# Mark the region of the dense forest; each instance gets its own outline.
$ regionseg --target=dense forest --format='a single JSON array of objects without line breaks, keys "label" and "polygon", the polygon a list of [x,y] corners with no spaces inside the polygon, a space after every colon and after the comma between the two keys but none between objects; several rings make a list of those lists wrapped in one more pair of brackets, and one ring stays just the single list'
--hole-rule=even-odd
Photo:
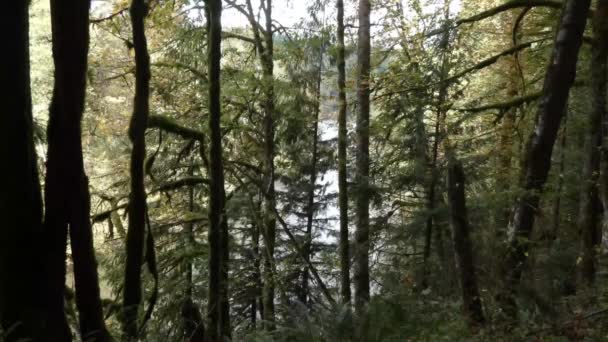
[{"label": "dense forest", "polygon": [[5,48],[0,65],[0,307],[0,342],[129,341],[608,341],[608,238],[602,233],[608,220],[608,0],[5,0],[0,16]]}]

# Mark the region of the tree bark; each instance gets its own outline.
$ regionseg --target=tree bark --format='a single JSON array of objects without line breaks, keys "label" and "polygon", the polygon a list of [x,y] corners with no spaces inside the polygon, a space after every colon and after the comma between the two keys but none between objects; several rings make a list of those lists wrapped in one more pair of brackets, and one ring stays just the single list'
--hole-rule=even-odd
[{"label": "tree bark", "polygon": [[346,77],[345,59],[344,24],[344,0],[337,0],[337,57],[338,79],[338,98],[339,102],[338,123],[338,190],[339,194],[338,201],[340,214],[340,239],[339,243],[340,257],[340,266],[341,274],[340,287],[342,302],[349,305],[351,301],[350,274],[350,262],[348,218],[347,151],[348,140],[347,121]]},{"label": "tree bark", "polygon": [[223,341],[230,338],[230,324],[227,298],[228,288],[227,274],[228,270],[228,244],[227,219],[225,209],[225,195],[222,150],[221,113],[221,27],[221,17],[222,5],[221,0],[210,0],[206,3],[208,14],[208,66],[209,88],[209,113],[210,149],[209,162],[210,174],[209,223],[209,270],[208,315],[209,323],[207,329],[208,338],[210,342]]},{"label": "tree bark", "polygon": [[561,221],[561,203],[564,184],[564,177],[567,141],[567,115],[564,116],[559,144],[559,155],[558,178],[558,183],[555,192],[552,209],[552,223],[547,235],[550,244],[554,242],[558,235]]},{"label": "tree bark", "polygon": [[134,106],[129,128],[129,136],[132,146],[130,169],[131,179],[131,189],[128,210],[128,228],[126,242],[127,252],[125,270],[125,280],[123,298],[123,305],[124,315],[123,330],[126,340],[136,340],[138,336],[138,313],[141,302],[142,288],[140,271],[143,263],[145,228],[146,224],[146,196],[144,180],[144,164],[146,156],[145,133],[149,114],[150,72],[150,60],[145,32],[145,20],[148,10],[148,6],[145,0],[132,0],[130,11],[133,34],[133,44],[135,52],[135,89]]},{"label": "tree bark", "polygon": [[597,249],[601,242],[601,229],[602,203],[600,199],[598,186],[600,170],[600,161],[602,145],[602,120],[607,116],[606,105],[608,70],[608,0],[598,0],[593,20],[594,44],[592,48],[591,74],[592,82],[592,109],[589,128],[589,134],[585,145],[586,149],[586,158],[583,170],[583,182],[580,200],[579,221],[579,226],[581,230],[581,257],[579,265],[579,282],[584,286],[590,286],[594,284],[597,265]]},{"label": "tree bark", "polygon": [[473,248],[470,236],[470,229],[467,211],[465,189],[465,178],[462,166],[459,161],[452,160],[448,171],[447,184],[449,207],[450,223],[452,227],[452,231],[457,264],[460,272],[460,280],[463,302],[463,307],[470,324],[474,326],[483,324],[485,320],[480,299],[473,257]]},{"label": "tree bark", "polygon": [[0,117],[0,158],[3,162],[3,175],[0,180],[0,216],[3,220],[0,226],[0,295],[0,327],[5,329],[13,328],[12,333],[7,337],[8,341],[27,339],[39,341],[43,318],[42,291],[39,274],[43,269],[41,265],[42,203],[35,148],[33,138],[33,125],[30,84],[29,25],[28,1],[10,1],[5,4],[0,14],[0,26],[6,37],[4,44],[6,51],[3,55],[3,61],[0,65],[0,80],[3,90],[0,94],[2,106]]},{"label": "tree bark", "polygon": [[506,296],[503,300],[503,308],[507,314],[511,316],[515,315],[513,294],[519,284],[524,264],[527,258],[530,238],[541,193],[549,172],[552,152],[557,134],[567,101],[569,92],[576,75],[576,66],[590,5],[590,0],[570,0],[565,3],[555,44],[546,75],[543,88],[543,92],[537,113],[536,122],[526,148],[526,155],[521,176],[523,194],[519,196],[515,206],[512,227],[512,235],[508,251],[504,261],[505,283]]},{"label": "tree bark", "polygon": [[358,107],[356,133],[357,141],[356,166],[356,182],[357,186],[356,197],[356,232],[355,237],[356,245],[354,279],[355,285],[355,307],[357,311],[362,313],[370,299],[369,252],[369,171],[370,164],[369,155],[370,99],[370,67],[371,54],[370,21],[371,4],[369,0],[359,0],[358,56],[358,74],[357,91]]}]

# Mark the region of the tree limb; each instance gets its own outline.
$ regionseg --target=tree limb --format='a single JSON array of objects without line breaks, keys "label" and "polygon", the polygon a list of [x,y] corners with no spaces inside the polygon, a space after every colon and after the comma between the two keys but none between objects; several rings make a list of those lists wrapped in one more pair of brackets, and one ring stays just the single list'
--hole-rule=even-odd
[{"label": "tree limb", "polygon": [[171,119],[166,116],[162,115],[155,114],[151,114],[148,119],[147,128],[158,128],[170,133],[178,135],[188,139],[194,139],[200,142],[204,141],[205,137],[204,133],[201,131],[184,126],[183,126]]},{"label": "tree limb", "polygon": [[488,10],[479,13],[470,17],[456,20],[455,23],[447,28],[440,28],[432,31],[426,34],[425,37],[431,37],[443,33],[446,29],[449,30],[457,28],[463,24],[472,23],[483,20],[509,10],[519,8],[544,7],[559,9],[563,7],[563,2],[554,0],[513,0]]}]

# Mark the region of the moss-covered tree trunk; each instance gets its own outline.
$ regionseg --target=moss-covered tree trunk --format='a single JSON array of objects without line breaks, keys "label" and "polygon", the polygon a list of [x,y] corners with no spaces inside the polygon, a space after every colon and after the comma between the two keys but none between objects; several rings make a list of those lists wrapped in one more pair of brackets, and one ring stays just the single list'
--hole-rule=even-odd
[{"label": "moss-covered tree trunk", "polygon": [[598,0],[593,19],[594,45],[592,47],[591,76],[592,80],[592,110],[590,118],[588,135],[585,143],[586,157],[583,169],[583,181],[581,191],[579,217],[578,225],[581,230],[581,247],[579,269],[579,280],[582,286],[590,286],[594,284],[597,265],[597,250],[601,241],[601,233],[602,203],[600,199],[598,184],[600,171],[600,161],[603,135],[602,128],[602,120],[607,116],[606,105],[608,70],[608,0]]},{"label": "moss-covered tree trunk", "polygon": [[123,296],[123,331],[125,340],[132,341],[138,338],[138,314],[142,296],[141,269],[144,257],[144,244],[146,221],[146,194],[144,180],[144,163],[146,155],[145,133],[149,114],[150,74],[150,62],[145,31],[145,20],[148,10],[148,6],[145,0],[132,0],[130,11],[133,34],[133,43],[135,54],[135,91],[134,106],[129,128],[129,135],[132,145],[130,167],[131,185],[128,210],[128,228],[126,242],[126,253],[125,276]]},{"label": "moss-covered tree trunk", "polygon": [[545,79],[535,124],[526,146],[525,158],[521,176],[522,184],[522,193],[517,200],[514,211],[513,221],[511,229],[513,233],[503,265],[506,292],[502,300],[502,306],[506,313],[511,316],[516,315],[514,298],[514,294],[519,284],[523,268],[527,258],[529,247],[529,242],[538,208],[541,193],[550,169],[552,153],[557,134],[567,101],[570,89],[576,76],[576,66],[590,5],[590,0],[569,0],[565,4]]},{"label": "moss-covered tree trunk", "polygon": [[358,312],[362,312],[370,299],[369,252],[369,174],[370,162],[369,158],[370,98],[371,43],[370,28],[370,19],[371,5],[369,0],[359,0],[358,56],[358,67],[357,93],[358,107],[356,133],[357,141],[356,164],[356,230],[355,238],[356,242],[354,278],[355,286],[355,307]]}]

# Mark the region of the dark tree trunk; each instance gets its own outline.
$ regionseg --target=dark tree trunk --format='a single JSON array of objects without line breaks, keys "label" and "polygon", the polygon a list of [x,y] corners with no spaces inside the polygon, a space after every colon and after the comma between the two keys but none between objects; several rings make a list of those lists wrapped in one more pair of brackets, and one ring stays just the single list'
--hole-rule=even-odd
[{"label": "dark tree trunk", "polygon": [[209,272],[208,315],[209,323],[207,329],[208,338],[210,342],[223,341],[230,338],[230,323],[227,299],[228,287],[227,273],[228,269],[228,246],[227,219],[225,211],[225,198],[222,151],[222,135],[220,123],[221,119],[221,100],[220,96],[221,88],[220,78],[221,68],[221,15],[222,5],[221,0],[211,0],[206,3],[208,16],[208,66],[209,88],[209,113],[210,147],[209,164],[210,172],[209,227]]},{"label": "dark tree trunk", "polygon": [[460,280],[463,302],[463,308],[471,325],[480,325],[484,323],[484,318],[481,301],[479,295],[478,287],[473,256],[473,248],[470,236],[470,228],[468,220],[465,191],[465,178],[463,168],[459,161],[453,160],[448,170],[447,186],[449,206],[450,224],[451,224],[456,258],[457,263],[460,273]]},{"label": "dark tree trunk", "polygon": [[601,241],[601,227],[602,205],[600,201],[598,184],[600,169],[600,156],[602,145],[602,121],[606,114],[606,92],[608,54],[608,0],[598,0],[593,20],[594,44],[592,48],[591,74],[592,80],[592,111],[590,120],[589,133],[586,143],[586,158],[583,170],[583,182],[580,200],[579,225],[581,232],[581,260],[579,264],[579,279],[582,286],[590,286],[594,284],[597,265],[597,249]]},{"label": "dark tree trunk", "polygon": [[143,261],[146,220],[146,196],[144,180],[144,162],[146,157],[145,134],[149,112],[149,102],[150,60],[145,32],[145,20],[148,10],[148,6],[145,0],[132,0],[130,11],[133,34],[133,44],[135,52],[135,90],[134,107],[129,129],[129,136],[132,146],[130,169],[131,179],[131,188],[128,211],[128,227],[126,243],[127,252],[125,270],[125,278],[123,298],[124,322],[123,330],[126,340],[136,340],[138,335],[138,313],[142,295],[141,272]]},{"label": "dark tree trunk", "polygon": [[356,133],[357,141],[356,166],[357,166],[356,179],[357,188],[356,195],[356,244],[354,280],[355,284],[355,309],[361,313],[370,299],[369,272],[369,170],[370,163],[369,156],[370,80],[371,41],[370,36],[370,18],[371,6],[369,0],[359,0],[358,56],[358,82],[357,87],[358,109]]},{"label": "dark tree trunk", "polygon": [[31,105],[29,49],[29,18],[27,1],[11,1],[5,3],[0,15],[0,29],[7,35],[3,45],[6,49],[0,68],[0,80],[3,89],[0,96],[2,107],[0,115],[0,158],[3,162],[0,184],[0,215],[2,222],[0,226],[0,325],[3,329],[15,328],[6,340],[13,341],[24,339],[38,340],[42,322],[43,308],[41,301],[42,284],[39,276],[41,269],[42,200],[33,137],[33,123]]},{"label": "dark tree trunk", "polygon": [[63,308],[65,281],[65,253],[68,229],[73,257],[76,292],[76,302],[79,313],[80,332],[84,340],[105,341],[111,339],[105,327],[102,309],[90,218],[90,197],[87,177],[85,173],[82,151],[81,124],[85,104],[87,63],[89,43],[89,13],[90,1],[79,1],[67,5],[57,0],[51,0],[51,7],[53,50],[53,56],[55,64],[55,83],[49,118],[47,172],[45,194],[45,230],[52,251],[47,259],[50,265],[46,268],[50,273],[49,285],[52,315],[57,315],[58,326],[48,327],[62,338],[72,339],[65,323]]},{"label": "dark tree trunk", "polygon": [[590,0],[569,0],[565,4],[553,51],[547,71],[535,125],[526,147],[526,154],[521,176],[523,194],[519,196],[515,207],[512,228],[513,233],[504,263],[506,297],[503,300],[503,308],[507,314],[511,316],[515,315],[513,293],[519,285],[522,270],[527,257],[529,246],[529,241],[539,203],[540,194],[546,181],[550,167],[552,151],[567,101],[569,92],[576,75],[576,66],[590,5]]},{"label": "dark tree trunk", "polygon": [[337,45],[338,89],[339,108],[338,117],[338,176],[340,223],[340,239],[339,243],[341,276],[340,289],[343,303],[351,303],[350,275],[350,261],[349,240],[348,217],[347,152],[347,138],[348,134],[347,129],[347,112],[345,54],[344,29],[344,4],[343,0],[337,0]]}]

